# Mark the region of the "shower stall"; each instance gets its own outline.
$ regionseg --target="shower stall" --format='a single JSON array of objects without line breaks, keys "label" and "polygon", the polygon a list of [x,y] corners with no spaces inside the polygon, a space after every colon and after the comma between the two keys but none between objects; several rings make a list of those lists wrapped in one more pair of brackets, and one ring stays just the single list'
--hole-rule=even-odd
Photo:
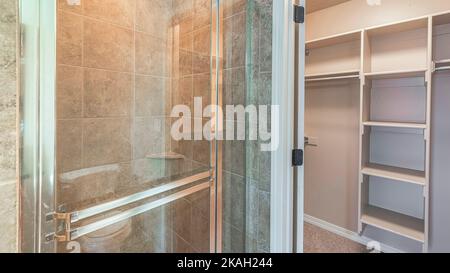
[{"label": "shower stall", "polygon": [[[288,160],[295,145],[293,125],[294,121],[293,59],[295,40],[293,1],[239,0],[21,0],[20,5],[22,36],[21,47],[21,237],[20,245],[23,252],[123,252],[163,253],[222,252],[227,253],[285,251],[293,250],[294,229],[301,233],[301,227],[294,227],[292,218],[296,210],[293,200],[294,182],[294,170]],[[247,137],[253,122],[248,119],[242,125],[229,115],[225,119],[214,110],[209,116],[197,111],[211,105],[280,106],[280,115],[269,120],[267,126],[280,128],[280,146],[272,152],[260,149],[268,140],[202,138],[194,125],[200,125],[206,135],[227,135],[228,128],[244,128]],[[183,139],[173,138],[174,126],[180,117],[174,114],[173,107],[181,105],[192,114],[182,128]]]}]

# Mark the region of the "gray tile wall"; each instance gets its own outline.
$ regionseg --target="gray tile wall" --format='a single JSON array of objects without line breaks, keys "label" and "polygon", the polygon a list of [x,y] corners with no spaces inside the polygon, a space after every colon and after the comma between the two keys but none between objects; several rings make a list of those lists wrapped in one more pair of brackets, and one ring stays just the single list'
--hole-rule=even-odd
[{"label": "gray tile wall", "polygon": [[[210,102],[210,0],[183,1],[182,5],[171,1],[155,0],[116,0],[108,2],[93,0],[82,0],[80,6],[69,6],[66,0],[58,0],[58,80],[57,97],[58,171],[59,175],[102,167],[122,168],[123,172],[117,178],[115,192],[120,195],[128,184],[128,189],[139,187],[148,182],[163,178],[192,172],[209,166],[209,142],[172,141],[170,134],[171,122],[170,113],[173,105],[184,104],[192,106],[194,96],[203,96],[206,105]],[[94,198],[88,201],[85,196],[93,197],[95,193],[83,194],[90,187],[79,180],[61,184],[63,203],[76,206],[97,202]],[[184,155],[184,160],[172,160],[150,159],[149,156],[173,152]],[[109,198],[108,192],[103,192],[99,186],[98,198]],[[69,187],[77,187],[78,197],[73,195]]]},{"label": "gray tile wall", "polygon": [[17,106],[16,44],[17,14],[16,0],[0,0],[0,84],[1,82],[0,91],[0,252],[17,252],[17,206],[16,151],[17,130],[16,128]]},{"label": "gray tile wall", "polygon": [[[270,168],[271,164],[270,153],[261,152],[260,141],[225,141],[223,149],[223,208],[223,246],[224,252],[270,252]],[[239,105],[271,105],[271,78],[272,66],[271,61],[272,53],[271,49],[272,39],[272,1],[264,0],[224,0],[223,33],[223,94],[224,104]]]},{"label": "gray tile wall", "polygon": [[[247,198],[254,201],[246,206],[247,217],[246,226],[247,230],[246,239],[246,252],[270,252],[270,202],[271,180],[271,152],[261,152],[261,148],[262,140],[255,143],[247,143],[247,152],[246,159],[249,164],[246,175],[247,189]],[[259,105],[266,105],[270,109],[272,102],[272,10],[273,0],[249,0],[252,1],[251,17],[248,19],[251,24],[251,40],[250,44],[252,60],[247,66],[248,71],[252,71],[247,94],[247,101]],[[267,126],[270,132],[270,113]]]}]

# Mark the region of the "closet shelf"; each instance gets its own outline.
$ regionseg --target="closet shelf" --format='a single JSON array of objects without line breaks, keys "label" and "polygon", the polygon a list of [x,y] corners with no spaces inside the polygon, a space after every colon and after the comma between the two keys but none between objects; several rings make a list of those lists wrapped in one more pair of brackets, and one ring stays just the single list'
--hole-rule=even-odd
[{"label": "closet shelf", "polygon": [[347,71],[336,72],[322,73],[305,75],[305,79],[307,82],[326,81],[330,80],[347,79],[359,79],[360,77],[360,71],[358,70],[351,70]]},{"label": "closet shelf", "polygon": [[421,171],[407,169],[401,168],[370,163],[362,168],[362,174],[370,176],[379,177],[394,180],[396,181],[410,183],[422,186],[426,186],[426,181],[425,172]]},{"label": "closet shelf", "polygon": [[399,128],[418,129],[427,129],[427,125],[426,124],[416,123],[411,123],[391,122],[385,122],[371,121],[367,121],[369,122],[364,122],[363,125],[373,127],[386,127]]},{"label": "closet shelf", "polygon": [[428,18],[429,17],[425,16],[424,17],[406,20],[404,21],[398,22],[394,24],[389,24],[367,28],[366,30],[371,37],[375,36],[386,35],[414,30],[419,29],[427,28],[428,26]]},{"label": "closet shelf", "polygon": [[306,43],[306,48],[308,49],[312,49],[325,47],[344,43],[359,40],[361,39],[361,35],[362,31],[360,30],[358,31],[350,32],[326,37],[308,41]]},{"label": "closet shelf", "polygon": [[436,62],[434,63],[438,65],[443,64],[450,64],[450,59],[445,59],[443,60],[434,61]]},{"label": "closet shelf", "polygon": [[424,69],[409,70],[405,70],[389,71],[377,72],[365,73],[365,75],[368,79],[372,80],[383,79],[389,79],[404,78],[421,77],[425,77],[428,70],[428,69],[424,68]]},{"label": "closet shelf", "polygon": [[423,220],[402,214],[380,208],[372,206],[367,206],[363,211],[361,222],[364,224],[378,228],[419,242],[424,244],[425,238],[424,229],[425,225]]},{"label": "closet shelf", "polygon": [[446,59],[448,60],[443,60],[435,61],[434,64],[434,72],[439,71],[446,71],[450,70],[450,59]]}]

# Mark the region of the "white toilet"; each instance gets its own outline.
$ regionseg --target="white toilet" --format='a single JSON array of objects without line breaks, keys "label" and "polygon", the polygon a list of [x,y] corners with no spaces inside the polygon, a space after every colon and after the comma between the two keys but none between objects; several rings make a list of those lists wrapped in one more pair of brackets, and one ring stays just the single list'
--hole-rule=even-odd
[{"label": "white toilet", "polygon": [[81,244],[81,253],[119,253],[124,242],[128,238],[132,231],[132,221],[129,219],[113,225],[107,227],[95,232],[86,235],[79,239],[79,243]]},{"label": "white toilet", "polygon": [[[110,181],[116,181],[120,171],[120,167],[116,164],[83,169],[60,175],[60,180],[62,187],[63,198],[66,203],[73,204],[81,203],[85,200],[94,199],[100,197],[104,194],[114,192],[115,184]],[[91,253],[120,252],[121,247],[132,231],[132,219],[117,223],[92,233],[86,235],[77,240],[81,245],[81,253]],[[107,218],[121,212],[119,211],[112,211],[95,218],[96,221]],[[82,226],[92,223],[92,219],[81,223]]]}]

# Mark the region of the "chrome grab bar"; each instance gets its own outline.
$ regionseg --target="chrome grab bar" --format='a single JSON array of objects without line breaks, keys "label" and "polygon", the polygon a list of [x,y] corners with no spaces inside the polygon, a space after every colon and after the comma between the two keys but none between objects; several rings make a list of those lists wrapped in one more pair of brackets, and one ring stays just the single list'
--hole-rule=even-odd
[{"label": "chrome grab bar", "polygon": [[211,173],[208,171],[189,177],[185,178],[154,188],[141,192],[106,203],[82,210],[71,213],[71,223],[74,223],[115,209],[127,205],[149,198],[162,193],[182,187],[201,180],[206,179],[211,177]]},{"label": "chrome grab bar", "polygon": [[70,240],[75,240],[81,237],[91,233],[121,222],[154,209],[170,203],[185,197],[196,193],[206,189],[210,188],[210,182],[205,182],[205,183],[198,185],[188,189],[184,190],[163,198],[135,208],[130,209],[126,211],[105,219],[99,221],[70,231]]}]

